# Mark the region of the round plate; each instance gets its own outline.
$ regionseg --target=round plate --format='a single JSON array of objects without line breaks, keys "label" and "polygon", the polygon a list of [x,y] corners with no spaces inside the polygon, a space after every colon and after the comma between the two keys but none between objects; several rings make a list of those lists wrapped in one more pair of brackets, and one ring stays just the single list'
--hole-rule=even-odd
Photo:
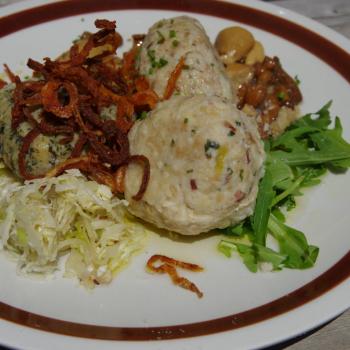
[{"label": "round plate", "polygon": [[[306,233],[310,243],[320,247],[320,255],[315,268],[302,271],[284,270],[277,273],[250,273],[237,258],[227,259],[215,250],[220,237],[201,237],[191,240],[174,241],[164,236],[152,235],[146,248],[109,286],[101,286],[89,293],[75,282],[59,275],[46,280],[33,280],[16,274],[15,264],[0,254],[0,274],[2,282],[0,286],[0,343],[20,349],[46,349],[48,343],[52,349],[72,348],[79,349],[148,349],[160,348],[173,349],[208,349],[219,348],[251,349],[269,345],[287,339],[324,323],[349,307],[350,276],[350,254],[348,202],[350,196],[349,173],[339,175],[327,175],[320,186],[307,190],[287,220],[290,224]],[[212,41],[221,28],[235,24],[244,25],[263,45],[268,56],[278,56],[286,70],[293,76],[298,75],[304,99],[302,112],[315,112],[332,99],[332,114],[342,116],[345,138],[350,140],[350,121],[348,114],[350,107],[349,85],[350,79],[350,44],[348,40],[323,26],[293,13],[261,2],[247,1],[228,2],[204,0],[175,0],[171,1],[151,0],[108,0],[104,1],[87,0],[51,2],[27,1],[3,8],[0,23],[0,64],[6,63],[16,72],[26,75],[25,63],[28,57],[39,60],[45,57],[55,57],[70,46],[71,42],[85,30],[94,31],[93,23],[96,18],[117,19],[118,30],[125,39],[136,33],[143,33],[157,20],[182,14],[193,16],[201,21]],[[147,258],[156,253],[203,265],[205,269],[204,273],[186,275],[204,292],[204,297],[198,300],[194,294],[173,286],[166,277],[146,274],[144,267]],[[125,40],[123,49],[127,49],[132,42]]]}]

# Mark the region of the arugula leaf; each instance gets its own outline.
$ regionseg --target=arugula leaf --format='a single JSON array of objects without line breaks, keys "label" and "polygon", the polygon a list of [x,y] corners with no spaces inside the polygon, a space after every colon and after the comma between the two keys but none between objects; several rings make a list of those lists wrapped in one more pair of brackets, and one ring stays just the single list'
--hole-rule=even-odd
[{"label": "arugula leaf", "polygon": [[290,166],[289,166],[278,158],[272,156],[274,155],[270,154],[267,154],[267,157],[266,164],[268,167],[272,177],[272,180],[273,186],[278,186],[279,183],[284,181],[293,177],[293,172]]},{"label": "arugula leaf", "polygon": [[256,250],[257,254],[257,260],[260,262],[264,262],[272,264],[273,270],[279,270],[283,267],[285,262],[287,258],[287,255],[279,253],[275,251],[270,248],[255,243],[254,246]]},{"label": "arugula leaf", "polygon": [[[298,128],[304,126],[308,126],[317,128],[322,130],[326,130],[331,123],[331,118],[329,110],[331,106],[332,102],[333,101],[329,101],[327,104],[322,107],[319,111],[315,113],[311,113],[307,114],[301,118],[291,125],[290,129]],[[315,115],[319,117],[313,118],[313,117]]]},{"label": "arugula leaf", "polygon": [[219,244],[218,249],[228,257],[231,257],[232,251],[237,251],[247,268],[252,272],[257,272],[260,263],[270,263],[273,270],[280,270],[283,266],[284,261],[286,261],[287,256],[279,253],[269,248],[264,246],[257,243],[250,245],[222,240]]},{"label": "arugula leaf", "polygon": [[244,227],[244,222],[234,226],[230,226],[226,228],[217,230],[220,233],[229,236],[233,236],[240,237],[246,234]]},{"label": "arugula leaf", "polygon": [[235,245],[239,254],[247,268],[252,272],[257,272],[258,268],[257,264],[258,260],[255,252],[253,247],[244,244],[236,243]]},{"label": "arugula leaf", "polygon": [[335,161],[350,159],[350,144],[345,141],[342,137],[342,126],[339,118],[336,116],[334,129],[328,129],[330,122],[330,115],[328,109],[331,103],[327,103],[320,111],[316,113],[317,117],[313,119],[312,115],[308,114],[299,120],[289,129],[279,137],[271,142],[271,155],[290,166],[323,164],[327,163],[331,164]]},{"label": "arugula leaf", "polygon": [[[342,126],[338,117],[335,118],[334,128],[331,127],[331,118],[329,110],[332,102],[329,102],[316,113],[306,115],[289,127],[285,133],[273,140],[265,141],[265,151],[267,156],[265,164],[265,175],[260,182],[254,214],[238,225],[220,231],[226,235],[248,239],[248,244],[223,240],[219,244],[219,250],[230,258],[233,250],[238,253],[249,270],[255,273],[263,262],[271,263],[274,270],[283,268],[304,269],[314,266],[320,249],[309,244],[303,233],[286,225],[284,211],[293,209],[296,205],[295,197],[302,195],[302,188],[318,185],[321,181],[321,177],[329,170],[336,172],[343,172],[350,167],[350,144],[342,138]],[[269,233],[278,243],[279,250],[275,251],[266,246],[266,238]]]},{"label": "arugula leaf", "polygon": [[316,246],[308,245],[305,235],[301,232],[288,226],[281,222],[275,217],[271,214],[268,224],[269,229],[272,234],[279,244],[281,254],[285,254],[287,257],[285,264],[286,267],[297,269],[303,269],[308,268],[313,266],[317,258],[319,250]]},{"label": "arugula leaf", "polygon": [[268,220],[270,214],[271,206],[275,193],[273,190],[273,180],[271,172],[269,168],[270,167],[266,167],[264,178],[260,181],[255,210],[252,219],[252,225],[256,238],[256,242],[260,244],[265,245],[266,241],[267,228]]},{"label": "arugula leaf", "polygon": [[302,182],[301,187],[309,187],[314,186],[320,183],[321,182],[320,177],[322,176],[327,172],[327,168],[323,165],[320,165],[316,166],[312,166],[295,167],[294,170],[296,177],[302,176],[305,178]]},{"label": "arugula leaf", "polygon": [[234,243],[230,241],[225,240],[221,240],[218,245],[217,247],[219,251],[225,255],[226,257],[230,258],[232,255],[232,251],[236,249],[235,243]]}]

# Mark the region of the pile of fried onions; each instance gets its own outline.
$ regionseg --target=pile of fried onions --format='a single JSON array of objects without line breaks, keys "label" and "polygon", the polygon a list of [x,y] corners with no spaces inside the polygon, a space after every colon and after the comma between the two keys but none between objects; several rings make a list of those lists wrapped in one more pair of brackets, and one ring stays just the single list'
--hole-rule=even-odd
[{"label": "pile of fried onions", "polygon": [[[96,20],[95,25],[99,30],[93,34],[89,34],[85,43],[81,46],[74,44],[70,49],[68,58],[64,60],[52,60],[46,57],[42,63],[29,59],[26,65],[34,71],[34,79],[23,81],[6,67],[7,74],[15,85],[12,114],[12,127],[14,131],[24,121],[29,122],[33,128],[23,139],[18,159],[20,175],[25,179],[30,179],[48,176],[57,176],[68,169],[78,168],[89,177],[100,183],[108,185],[114,193],[124,192],[124,176],[127,165],[134,161],[143,167],[143,176],[140,188],[133,198],[137,201],[141,199],[147,187],[150,175],[150,167],[148,159],[142,155],[130,155],[127,134],[135,120],[135,116],[145,111],[147,112],[155,108],[159,98],[150,86],[146,78],[137,74],[135,62],[139,47],[135,44],[133,48],[125,54],[120,64],[116,64],[116,50],[122,43],[122,38],[115,30],[116,26],[115,21]],[[61,135],[60,142],[64,144],[72,141],[75,135],[79,135],[69,158],[49,171],[48,173],[35,176],[27,171],[26,158],[31,144],[39,134],[50,135]],[[100,117],[102,108],[116,106],[115,119],[105,120]],[[40,107],[42,111],[39,119],[33,117],[33,112]],[[96,55],[91,54],[96,48],[101,48]]]}]

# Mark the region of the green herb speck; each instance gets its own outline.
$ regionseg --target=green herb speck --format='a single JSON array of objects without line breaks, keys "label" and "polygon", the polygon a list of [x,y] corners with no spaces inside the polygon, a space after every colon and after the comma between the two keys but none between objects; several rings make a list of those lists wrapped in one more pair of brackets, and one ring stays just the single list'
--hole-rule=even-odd
[{"label": "green herb speck", "polygon": [[142,111],[142,113],[137,115],[136,118],[138,120],[142,120],[146,118],[147,117],[147,113],[146,111]]},{"label": "green herb speck", "polygon": [[244,170],[242,169],[241,168],[239,175],[240,180],[242,181],[243,179]]},{"label": "green herb speck", "polygon": [[164,43],[165,39],[164,35],[158,30],[157,29],[158,39],[157,43],[160,44]]},{"label": "green herb speck", "polygon": [[161,68],[165,66],[168,62],[168,61],[163,58],[160,58],[159,62],[158,63],[158,67]]},{"label": "green herb speck", "polygon": [[277,95],[278,100],[282,102],[286,99],[286,94],[283,92],[279,92]]},{"label": "green herb speck", "polygon": [[176,36],[176,31],[174,30],[170,30],[169,33],[169,38],[175,38]]}]

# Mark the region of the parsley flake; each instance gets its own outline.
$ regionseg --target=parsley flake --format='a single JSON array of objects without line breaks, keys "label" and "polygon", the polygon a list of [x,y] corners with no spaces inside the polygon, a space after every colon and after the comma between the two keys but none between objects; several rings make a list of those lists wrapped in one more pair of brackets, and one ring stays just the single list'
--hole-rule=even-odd
[{"label": "parsley flake", "polygon": [[281,93],[280,91],[277,95],[278,100],[282,102],[285,101],[286,97],[286,94],[285,93],[281,91]]},{"label": "parsley flake", "polygon": [[158,39],[157,43],[160,44],[164,43],[165,39],[164,35],[158,30],[157,29]]},{"label": "parsley flake", "polygon": [[142,111],[142,113],[137,115],[136,118],[138,120],[142,120],[146,118],[148,113],[146,111]]},{"label": "parsley flake", "polygon": [[158,63],[158,68],[161,68],[165,66],[168,62],[168,61],[163,58],[160,58],[159,62]]}]

